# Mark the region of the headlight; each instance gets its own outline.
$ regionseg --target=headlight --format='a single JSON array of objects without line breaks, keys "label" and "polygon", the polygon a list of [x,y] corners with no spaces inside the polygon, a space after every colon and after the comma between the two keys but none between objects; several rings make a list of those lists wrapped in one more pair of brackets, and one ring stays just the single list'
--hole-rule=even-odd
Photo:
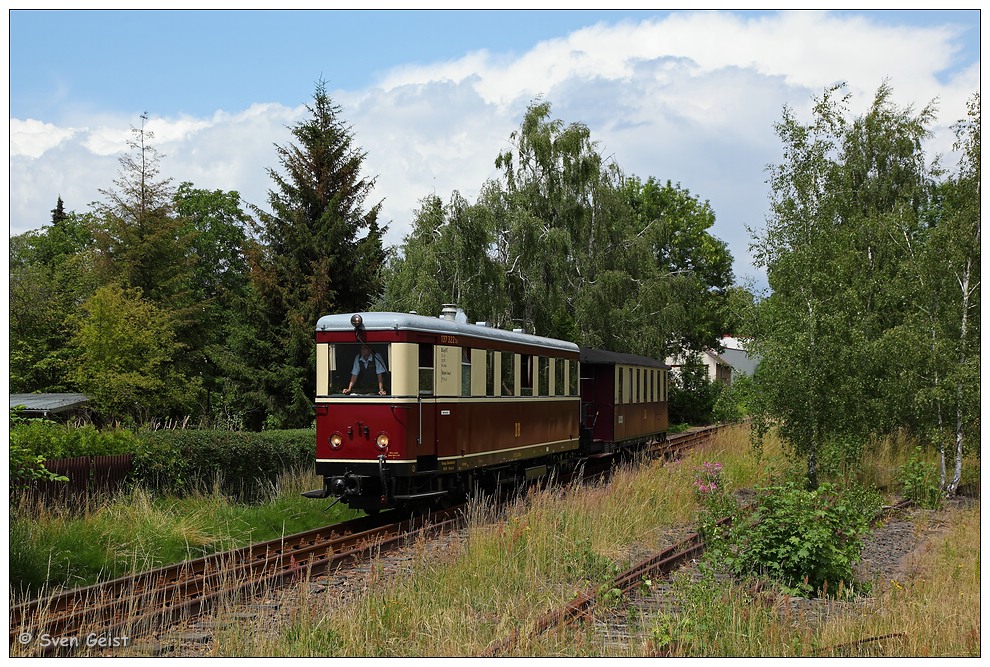
[{"label": "headlight", "polygon": [[331,435],[330,440],[330,446],[334,449],[338,449],[342,446],[343,440],[343,436],[339,433],[336,432]]},{"label": "headlight", "polygon": [[376,442],[377,447],[382,450],[387,449],[389,442],[389,436],[383,432],[378,435]]}]

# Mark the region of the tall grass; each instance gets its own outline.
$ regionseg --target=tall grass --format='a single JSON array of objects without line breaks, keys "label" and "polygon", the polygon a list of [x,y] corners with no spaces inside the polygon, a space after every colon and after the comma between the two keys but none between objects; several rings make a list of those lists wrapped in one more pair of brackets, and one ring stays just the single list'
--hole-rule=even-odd
[{"label": "tall grass", "polygon": [[[519,639],[511,656],[645,656],[978,655],[980,650],[979,587],[979,509],[956,510],[950,517],[951,530],[917,561],[912,575],[874,587],[874,600],[824,601],[825,622],[814,625],[801,612],[789,613],[786,599],[753,591],[752,582],[678,577],[674,583],[678,609],[638,612],[620,598],[597,615],[620,615],[631,630],[629,636],[608,637],[588,623],[531,635],[535,621],[590,588],[600,590],[619,571],[638,561],[644,552],[662,549],[696,527],[698,507],[693,481],[704,462],[719,462],[728,491],[768,485],[801,473],[801,465],[771,436],[758,453],[750,448],[746,427],[727,431],[677,463],[650,462],[617,470],[609,482],[530,489],[506,508],[496,509],[482,498],[468,506],[468,527],[455,535],[429,541],[421,539],[404,552],[404,559],[374,559],[362,574],[327,578],[318,586],[306,582],[286,592],[268,591],[257,599],[279,605],[275,616],[238,623],[233,600],[221,605],[206,621],[212,632],[211,654],[227,656],[474,656],[517,631]],[[894,442],[876,465],[866,461],[855,474],[880,477],[898,466],[904,446]],[[220,505],[208,510],[215,523],[232,522]],[[880,642],[861,641],[892,634],[897,637]]]},{"label": "tall grass", "polygon": [[185,497],[155,495],[139,487],[112,498],[77,506],[70,501],[47,503],[26,495],[13,500],[10,527],[10,583],[18,599],[39,593],[46,588],[77,587],[301,531],[354,517],[360,514],[337,504],[329,513],[319,501],[300,497],[299,493],[323,483],[310,470],[283,473],[260,501],[250,503],[236,502],[221,492],[222,479]]},{"label": "tall grass", "polygon": [[670,532],[691,527],[697,510],[693,486],[695,471],[705,461],[719,459],[731,484],[749,486],[767,478],[783,461],[773,445],[765,446],[762,463],[752,463],[745,429],[735,429],[676,463],[651,462],[638,467],[619,468],[608,482],[531,490],[509,507],[498,511],[481,501],[471,505],[468,528],[455,539],[418,543],[402,572],[385,573],[373,566],[366,578],[367,593],[340,602],[330,590],[326,596],[307,597],[281,632],[265,635],[236,627],[217,634],[217,651],[225,655],[456,656],[480,654],[491,643],[521,630],[520,654],[553,654],[555,650],[525,636],[539,616],[566,603],[580,592],[605,585],[618,572],[640,559],[635,554],[664,547],[677,540]]},{"label": "tall grass", "polygon": [[[251,625],[219,622],[212,650],[217,655],[282,656],[468,656],[481,654],[492,644],[518,631],[519,640],[511,656],[799,656],[844,654],[969,655],[979,651],[979,580],[978,513],[960,520],[960,528],[921,563],[922,573],[881,594],[865,616],[832,614],[820,627],[783,612],[788,608],[779,598],[751,592],[751,582],[677,579],[678,614],[660,611],[640,615],[617,599],[611,613],[619,614],[633,631],[629,637],[606,637],[591,623],[530,635],[536,620],[589,588],[599,589],[617,572],[632,564],[638,551],[663,547],[694,527],[698,508],[692,485],[698,470],[707,460],[721,462],[729,491],[767,485],[801,472],[776,439],[766,440],[758,456],[750,447],[744,427],[725,434],[678,462],[618,470],[609,483],[532,490],[503,511],[476,501],[469,510],[469,527],[454,538],[417,543],[400,566],[386,570],[386,561],[375,561],[362,578],[345,589],[299,587],[281,624]],[[905,643],[867,643],[852,650],[830,648],[897,631],[918,637]],[[939,640],[938,617],[955,618]],[[944,593],[951,589],[946,577],[966,593],[961,599]],[[824,603],[864,607],[862,601]]]}]

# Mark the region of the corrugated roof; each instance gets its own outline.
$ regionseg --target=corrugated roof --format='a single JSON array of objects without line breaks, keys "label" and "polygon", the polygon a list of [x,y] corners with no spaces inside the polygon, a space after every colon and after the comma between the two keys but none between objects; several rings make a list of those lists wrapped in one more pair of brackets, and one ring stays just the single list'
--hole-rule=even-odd
[{"label": "corrugated roof", "polygon": [[77,393],[37,393],[33,394],[10,394],[10,408],[12,409],[17,406],[24,406],[27,412],[57,413],[82,407],[90,400],[88,396]]}]

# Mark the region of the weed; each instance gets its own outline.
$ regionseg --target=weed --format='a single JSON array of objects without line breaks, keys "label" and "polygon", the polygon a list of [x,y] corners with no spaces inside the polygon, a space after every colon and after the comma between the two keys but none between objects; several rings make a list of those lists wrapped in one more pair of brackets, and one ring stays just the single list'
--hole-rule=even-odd
[{"label": "weed", "polygon": [[933,464],[928,463],[924,460],[921,447],[916,447],[914,452],[907,462],[898,469],[898,480],[903,488],[905,497],[919,506],[928,509],[936,509],[941,505],[942,497],[938,472]]},{"label": "weed", "polygon": [[841,490],[830,484],[823,484],[816,490],[801,489],[792,483],[762,489],[754,510],[734,526],[731,532],[732,547],[725,555],[726,562],[737,575],[758,574],[775,580],[790,594],[813,596],[831,583],[834,589],[841,581],[851,581],[853,564],[859,557],[863,535],[869,530],[869,523],[879,509],[880,499],[876,493],[856,488]]}]

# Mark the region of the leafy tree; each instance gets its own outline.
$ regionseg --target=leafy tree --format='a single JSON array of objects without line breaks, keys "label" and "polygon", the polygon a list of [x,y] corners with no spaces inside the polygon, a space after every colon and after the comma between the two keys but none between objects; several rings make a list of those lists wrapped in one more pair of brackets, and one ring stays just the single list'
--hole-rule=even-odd
[{"label": "leafy tree", "polygon": [[729,308],[728,291],[733,282],[732,257],[725,243],[709,232],[716,218],[708,202],[702,202],[686,189],[669,181],[662,187],[652,176],[645,183],[634,177],[624,180],[623,194],[633,210],[632,227],[622,236],[628,255],[635,260],[627,263],[628,269],[637,286],[631,295],[628,317],[621,321],[636,322],[631,328],[636,342],[631,342],[625,346],[636,352],[663,358],[673,353],[689,350],[698,352],[716,346],[721,335],[736,328]]},{"label": "leafy tree", "polygon": [[327,95],[324,81],[317,83],[312,106],[307,107],[312,117],[297,124],[290,130],[299,144],[275,147],[284,173],[268,170],[276,188],[269,192],[270,213],[256,208],[260,226],[260,242],[249,256],[254,286],[263,305],[270,343],[282,350],[278,383],[268,389],[279,407],[275,420],[286,426],[309,424],[314,393],[315,353],[313,333],[316,320],[327,313],[363,310],[381,290],[380,270],[385,257],[381,238],[385,228],[378,223],[380,203],[364,208],[375,181],[360,175],[365,155],[355,146],[352,130],[340,119],[340,108]]},{"label": "leafy tree", "polygon": [[502,327],[523,326],[530,332],[577,341],[584,345],[661,357],[685,345],[697,350],[716,345],[717,337],[726,330],[726,291],[731,282],[731,258],[724,244],[707,232],[715,219],[710,207],[679,186],[623,177],[617,166],[602,158],[587,126],[551,118],[549,102],[536,102],[529,107],[519,129],[510,136],[511,147],[501,152],[495,162],[502,176],[485,184],[474,206],[455,195],[446,208],[435,194],[425,199],[412,231],[387,269],[385,306],[433,313],[445,300],[465,305],[474,317]]},{"label": "leafy tree", "polygon": [[754,245],[758,261],[767,267],[772,295],[758,304],[756,351],[763,357],[757,375],[760,429],[776,424],[784,438],[807,458],[809,483],[818,485],[818,455],[825,445],[863,442],[869,434],[887,432],[912,420],[908,412],[918,404],[904,397],[917,396],[927,364],[912,355],[918,339],[907,321],[920,296],[903,243],[925,245],[926,221],[937,207],[931,196],[937,171],[930,167],[921,146],[933,117],[932,106],[918,111],[896,108],[890,101],[891,89],[884,83],[864,117],[848,120],[848,95],[837,98],[841,85],[828,90],[814,105],[815,120],[809,125],[800,124],[788,108],[776,128],[784,146],[784,162],[771,168],[772,202],[767,228]]},{"label": "leafy tree", "polygon": [[424,198],[413,222],[413,230],[405,237],[398,256],[393,256],[385,273],[385,292],[381,307],[391,310],[438,314],[444,303],[454,303],[464,306],[474,318],[493,322],[499,326],[508,326],[510,321],[501,320],[508,308],[504,287],[504,272],[488,252],[492,242],[492,217],[490,209],[482,204],[471,205],[455,191],[446,207],[435,194]]},{"label": "leafy tree", "polygon": [[199,378],[182,375],[173,362],[182,346],[176,339],[171,316],[143,297],[140,288],[124,288],[115,283],[100,288],[83,305],[85,316],[79,324],[73,342],[81,351],[71,377],[80,390],[91,396],[97,409],[107,418],[121,418],[140,424],[159,416],[181,416],[190,412],[199,388]]},{"label": "leafy tree", "polygon": [[72,322],[79,305],[96,287],[89,251],[93,244],[88,217],[65,212],[63,200],[59,196],[50,224],[38,231],[33,231],[11,238],[9,253],[10,259],[10,385],[13,392],[64,391],[72,389],[68,376],[75,351],[67,344],[72,334]]},{"label": "leafy tree", "polygon": [[720,396],[726,388],[721,382],[707,379],[707,370],[698,354],[688,354],[678,373],[672,373],[669,391],[669,416],[671,425],[685,423],[698,425],[711,423],[715,417],[714,410]]},{"label": "leafy tree", "polygon": [[618,193],[620,174],[617,166],[603,159],[586,125],[579,123],[566,124],[550,117],[550,103],[536,102],[529,106],[519,129],[510,136],[512,147],[501,152],[495,160],[496,167],[501,170],[501,193],[488,199],[494,213],[494,250],[497,261],[503,266],[511,311],[505,319],[523,321],[531,332],[568,339],[585,340],[585,332],[579,330],[578,297],[588,285],[594,285],[600,272],[611,263],[609,257],[619,247],[615,222],[629,213]]},{"label": "leafy tree", "polygon": [[977,92],[968,103],[968,118],[956,125],[957,147],[962,153],[958,173],[944,184],[943,216],[931,231],[928,247],[934,276],[941,278],[944,287],[940,290],[946,297],[940,304],[943,310],[933,337],[944,339],[944,345],[935,347],[945,353],[936,359],[947,392],[937,392],[938,430],[943,431],[943,405],[950,413],[952,422],[954,464],[951,478],[947,477],[946,464],[947,455],[945,438],[939,438],[941,487],[950,495],[955,493],[961,481],[964,444],[967,434],[978,450],[980,413],[980,364],[981,204],[981,120],[980,97]]},{"label": "leafy tree", "polygon": [[250,285],[246,249],[248,241],[247,232],[253,221],[243,210],[239,193],[195,188],[192,183],[183,182],[174,195],[175,212],[184,224],[181,233],[189,235],[191,241],[189,251],[194,258],[191,288],[200,310],[195,328],[188,332],[183,342],[190,346],[187,354],[202,379],[205,392],[203,410],[219,423],[235,427],[243,427],[243,410],[241,394],[254,395],[256,378],[247,370],[252,366],[263,368],[268,360],[255,358],[242,359],[239,355],[247,349],[237,345],[258,336],[257,328],[246,313],[258,311]]}]

